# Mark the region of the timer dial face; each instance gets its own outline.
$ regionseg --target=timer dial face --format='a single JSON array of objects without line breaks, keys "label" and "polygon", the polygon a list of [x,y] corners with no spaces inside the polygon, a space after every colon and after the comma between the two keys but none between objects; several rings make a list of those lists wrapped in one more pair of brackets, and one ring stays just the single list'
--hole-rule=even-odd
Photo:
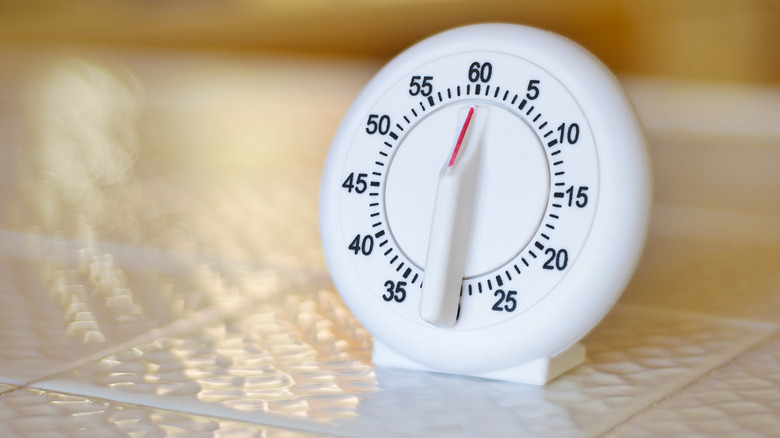
[{"label": "timer dial face", "polygon": [[368,84],[345,118],[333,142],[324,173],[321,200],[321,224],[324,249],[335,284],[354,313],[379,340],[414,361],[447,372],[491,371],[556,353],[577,341],[603,317],[622,291],[641,252],[650,204],[650,172],[642,134],[632,109],[613,76],[587,52],[563,38],[520,25],[476,25],[445,32],[411,48],[390,63]]},{"label": "timer dial face", "polygon": [[460,310],[454,330],[478,328],[517,316],[543,298],[565,274],[568,264],[575,263],[590,228],[598,194],[598,157],[587,120],[576,101],[559,81],[531,62],[510,55],[481,51],[442,56],[404,75],[365,113],[365,128],[354,134],[343,168],[338,202],[344,251],[352,252],[355,269],[366,283],[379,292],[374,295],[389,310],[411,320],[419,320],[419,309],[439,176],[443,164],[450,158],[464,108],[475,107],[474,116],[485,119],[478,145],[468,144],[463,147],[479,147],[481,154],[473,183],[475,191],[472,209],[451,212],[472,217],[470,230],[452,238],[467,241],[461,291],[450,299],[459,300]]}]

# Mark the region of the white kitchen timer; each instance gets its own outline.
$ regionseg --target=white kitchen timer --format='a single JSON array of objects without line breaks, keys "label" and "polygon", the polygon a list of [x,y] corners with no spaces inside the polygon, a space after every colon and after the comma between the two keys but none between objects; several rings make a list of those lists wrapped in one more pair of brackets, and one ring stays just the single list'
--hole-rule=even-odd
[{"label": "white kitchen timer", "polygon": [[633,108],[614,76],[585,49],[553,33],[518,25],[482,24],[449,30],[418,43],[396,57],[371,80],[348,111],[333,140],[323,174],[320,204],[322,242],[331,275],[347,306],[375,338],[373,361],[381,365],[541,384],[584,361],[585,351],[578,341],[606,315],[626,286],[640,257],[649,220],[652,186],[649,160],[641,127]]}]

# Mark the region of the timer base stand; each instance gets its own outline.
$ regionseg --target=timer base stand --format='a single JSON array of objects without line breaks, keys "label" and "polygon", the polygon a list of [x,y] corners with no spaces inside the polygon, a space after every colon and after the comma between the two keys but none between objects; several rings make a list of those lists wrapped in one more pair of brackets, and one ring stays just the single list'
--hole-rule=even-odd
[{"label": "timer base stand", "polygon": [[[585,348],[582,344],[577,343],[551,357],[539,358],[515,367],[482,373],[463,373],[467,375],[482,378],[538,385],[543,385],[554,378],[584,362],[585,356]],[[378,366],[409,369],[433,372],[443,372],[414,361],[394,351],[379,341],[375,340],[372,357],[373,363]]]}]

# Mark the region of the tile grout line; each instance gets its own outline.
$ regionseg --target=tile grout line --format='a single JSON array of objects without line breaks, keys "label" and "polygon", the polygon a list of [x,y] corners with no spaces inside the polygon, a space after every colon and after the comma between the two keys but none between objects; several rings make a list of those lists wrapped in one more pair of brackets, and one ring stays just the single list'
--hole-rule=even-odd
[{"label": "tile grout line", "polygon": [[[225,409],[219,406],[211,406],[207,409],[171,409],[167,403],[171,401],[167,398],[165,403],[159,403],[156,397],[138,397],[134,394],[126,394],[122,397],[113,397],[103,392],[110,389],[102,386],[72,388],[62,387],[56,383],[58,375],[81,367],[142,344],[151,342],[161,337],[176,336],[198,328],[227,316],[236,311],[262,301],[263,297],[243,297],[231,305],[218,309],[210,309],[197,312],[183,319],[179,319],[161,327],[155,328],[121,343],[110,349],[105,349],[89,355],[48,372],[45,376],[38,377],[16,385],[8,391],[0,394],[0,396],[19,390],[31,389],[57,393],[86,398],[95,398],[108,402],[127,404],[149,408],[213,418],[218,418],[252,424],[293,429],[308,432],[320,433],[349,438],[357,438],[361,435],[346,434],[324,427],[318,427],[318,423],[293,420],[289,421],[283,416],[263,412],[250,415]],[[219,408],[215,411],[222,411],[221,415],[213,415],[214,407]],[[54,381],[55,385],[46,385],[45,381]],[[261,418],[262,423],[255,421],[256,418]]]},{"label": "tile grout line", "polygon": [[228,312],[241,307],[252,301],[248,298],[243,298],[229,309],[209,309],[196,312],[184,318],[175,320],[163,326],[153,328],[141,334],[135,336],[110,348],[103,349],[76,360],[49,370],[45,375],[30,379],[15,386],[22,387],[27,387],[41,381],[52,379],[58,375],[68,371],[73,370],[88,364],[97,362],[107,357],[138,345],[151,342],[158,338],[179,335],[215,321],[224,316]]},{"label": "tile grout line", "polygon": [[346,438],[359,438],[363,436],[357,433],[347,433],[336,431],[337,425],[333,423],[317,423],[308,419],[301,420],[261,411],[252,412],[232,410],[221,405],[209,405],[205,407],[203,403],[198,401],[194,403],[186,399],[178,406],[189,405],[189,408],[179,408],[173,409],[169,406],[177,403],[176,397],[149,396],[144,394],[128,393],[121,399],[111,397],[109,393],[112,389],[101,386],[93,386],[91,391],[76,391],[74,387],[54,381],[52,385],[42,385],[26,388],[51,392],[111,402],[192,415],[236,421],[252,424],[292,429],[338,436]]},{"label": "tile grout line", "polygon": [[700,373],[687,381],[679,382],[673,390],[667,393],[654,396],[654,401],[645,406],[636,409],[616,424],[604,424],[594,427],[590,436],[605,436],[620,428],[626,422],[644,413],[663,402],[674,394],[678,394],[681,388],[686,388],[703,377],[737,359],[745,352],[764,342],[776,333],[780,333],[780,326],[769,323],[694,313],[640,306],[631,304],[623,304],[617,303],[615,308],[619,307],[629,311],[672,316],[679,318],[713,322],[725,322],[736,325],[755,329],[755,334],[751,336],[751,340],[723,356],[723,361],[704,366]]},{"label": "tile grout line", "polygon": [[[289,427],[289,421],[293,422],[295,428],[311,428],[321,433],[333,433],[327,424],[320,424],[310,421],[304,422],[302,426],[293,419],[287,418],[282,415],[263,412],[238,412],[220,405],[210,405],[196,400],[194,404],[183,396],[180,403],[191,406],[180,411],[209,416],[216,416],[249,422],[261,421],[265,424]],[[724,361],[717,360],[704,362],[696,375],[702,375],[728,362],[742,352],[771,335],[777,329],[766,331],[768,324],[742,324],[743,321],[735,320],[730,323],[748,328],[752,327],[754,333],[749,336],[747,345],[743,344],[730,349],[721,357]],[[134,394],[129,394],[117,402],[125,400],[135,404],[169,410],[171,405],[177,405],[176,399],[161,397],[151,397],[146,394]],[[677,318],[692,319],[699,315],[653,309],[646,309],[636,306],[625,306],[626,310],[662,314]],[[649,402],[631,408],[626,418],[631,418],[645,411],[647,406],[651,405],[654,400],[662,400],[674,391],[653,394]],[[610,421],[595,424],[589,433],[595,436],[607,433],[623,423],[614,424]],[[76,386],[70,386],[68,381],[54,381],[52,385],[44,386],[44,388],[53,391],[78,392],[80,388]],[[88,392],[104,398],[113,399],[109,388],[91,385]],[[696,379],[689,376],[675,382],[673,388],[680,388]],[[714,322],[720,319],[704,317],[706,321]],[[354,433],[359,435],[360,429],[355,429]]]},{"label": "tile grout line", "polygon": [[158,410],[173,413],[184,414],[221,420],[234,421],[253,425],[283,428],[303,432],[326,433],[330,435],[347,438],[359,438],[359,435],[351,435],[334,432],[328,432],[314,428],[306,428],[293,422],[288,423],[282,422],[275,424],[271,422],[260,422],[252,421],[239,415],[238,416],[226,415],[217,415],[196,410],[176,409],[172,409],[169,407],[159,406],[155,403],[141,403],[134,401],[123,400],[92,394],[86,394],[64,390],[59,390],[43,387],[17,387],[10,391],[4,393],[0,393],[0,396],[19,390],[29,389],[42,391],[74,397],[87,398],[94,401],[98,401],[110,404],[118,404],[153,410]]},{"label": "tile grout line", "polygon": [[[43,374],[28,379],[9,379],[8,385],[22,387],[50,378],[67,371],[101,359],[141,343],[149,342],[168,333],[173,334],[180,334],[216,320],[248,305],[256,304],[262,297],[243,296],[239,298],[239,303],[223,308],[198,310],[183,318],[178,318],[160,327],[154,327],[121,343],[102,349],[76,360],[45,370]],[[149,247],[133,247],[120,244],[103,243],[86,247],[76,239],[49,239],[39,234],[0,229],[0,241],[4,247],[16,249],[10,255],[27,259],[38,257],[34,253],[53,252],[43,250],[42,245],[61,244],[67,249],[75,252],[86,249],[116,253],[119,249],[128,256],[122,260],[124,266],[130,261],[150,259],[171,258],[176,256],[187,257],[202,263],[216,263],[222,259],[201,254],[189,254],[172,252],[164,249]],[[281,276],[293,277],[302,273],[299,269],[287,266],[269,266],[261,264],[249,264],[249,268],[259,271],[272,271]],[[314,275],[309,274],[309,282],[320,286],[324,284],[322,272]],[[162,269],[171,274],[176,274],[176,270],[181,269],[180,262]],[[185,327],[177,327],[183,323]],[[285,287],[295,287],[290,284]],[[76,255],[69,255],[77,259]]]},{"label": "tile grout line", "polygon": [[1,397],[8,394],[20,389],[22,388],[18,385],[4,384],[10,386],[4,391],[0,391],[0,397]]},{"label": "tile grout line", "polygon": [[692,379],[687,383],[680,386],[663,397],[658,399],[650,404],[645,408],[625,418],[619,423],[615,425],[611,428],[599,434],[600,436],[617,435],[621,429],[626,426],[634,419],[662,408],[666,404],[674,400],[679,396],[683,394],[689,389],[701,383],[720,370],[725,368],[741,359],[745,355],[754,351],[758,351],[762,345],[767,345],[776,337],[780,336],[780,327],[767,323],[768,326],[773,326],[774,330],[768,331],[765,335],[750,343],[740,350],[727,360],[717,365],[710,368]]}]

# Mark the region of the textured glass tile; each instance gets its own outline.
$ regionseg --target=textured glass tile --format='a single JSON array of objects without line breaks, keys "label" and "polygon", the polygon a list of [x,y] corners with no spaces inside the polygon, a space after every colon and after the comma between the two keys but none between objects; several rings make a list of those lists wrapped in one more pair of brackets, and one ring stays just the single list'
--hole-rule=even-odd
[{"label": "textured glass tile", "polygon": [[[350,103],[375,66],[369,63],[314,62],[279,58],[227,59],[114,56],[86,50],[71,54],[43,51],[36,53],[10,53],[0,72],[0,111],[9,115],[0,119],[0,131],[14,147],[0,148],[0,165],[5,167],[0,184],[3,208],[0,218],[0,229],[68,239],[83,247],[97,242],[155,248],[233,263],[270,263],[276,266],[325,267],[316,234],[320,172],[333,132]],[[334,86],[316,86],[325,79]]]},{"label": "textured glass tile", "polygon": [[45,253],[40,257],[5,256],[0,266],[0,340],[0,377],[14,383],[20,383],[66,369],[69,363],[97,355],[94,359],[104,356],[136,337],[144,335],[155,336],[150,330],[171,330],[192,327],[224,311],[240,306],[252,293],[259,294],[274,290],[275,280],[258,269],[253,276],[243,276],[241,284],[231,284],[217,270],[204,263],[184,263],[172,256],[156,251],[123,250],[112,247],[93,246],[79,249],[68,243],[12,233],[3,233],[0,238],[5,248],[44,247],[27,251]]},{"label": "textured glass tile", "polygon": [[[309,436],[313,430],[353,436],[549,436],[596,435],[613,429],[617,435],[662,436],[775,434],[778,429],[777,339],[737,356],[778,327],[780,239],[776,127],[762,121],[776,102],[771,98],[746,105],[701,105],[701,101],[723,103],[723,90],[684,92],[691,84],[632,84],[636,103],[648,127],[656,182],[656,207],[648,246],[636,275],[614,312],[585,339],[589,357],[584,364],[543,388],[451,376],[375,368],[369,362],[371,340],[333,292],[316,287],[327,277],[317,231],[319,177],[330,139],[343,113],[376,66],[306,60],[196,56],[109,56],[85,50],[74,54],[17,52],[0,64],[0,383],[0,435],[216,435]],[[13,386],[50,376],[39,384],[71,396]],[[741,124],[713,123],[712,109],[732,121],[738,106]]]},{"label": "textured glass tile", "polygon": [[[300,88],[300,83],[317,74],[340,79],[347,89],[356,89],[364,71],[325,62],[321,71],[292,61],[272,60],[208,62],[209,68],[196,59],[178,60],[106,56],[90,51],[68,54],[42,51],[38,53],[11,53],[0,69],[0,225],[0,377],[19,385],[110,353],[156,335],[202,324],[277,289],[276,283],[294,284],[325,276],[317,229],[317,203],[321,165],[334,127],[354,94],[327,88]],[[298,128],[298,120],[306,120],[306,129]]]},{"label": "textured glass tile", "polygon": [[747,437],[776,436],[780,430],[780,370],[780,338],[775,336],[773,340],[749,351],[733,361],[684,388],[679,393],[635,417],[615,430],[614,436],[654,437],[659,436],[734,436]]},{"label": "textured glass tile", "polygon": [[495,436],[514,436],[518,433],[542,433],[546,435],[597,434],[606,431],[738,354],[741,350],[767,336],[770,326],[619,306],[585,341],[588,352],[586,363],[543,387],[400,370],[376,369],[369,363],[370,337],[349,314],[336,294],[322,291],[315,294],[289,294],[279,304],[264,304],[223,322],[210,324],[183,336],[165,338],[127,350],[38,385],[49,389],[86,394],[133,403],[162,407],[174,402],[192,412],[275,424],[283,422],[326,431],[348,430],[360,434],[415,434],[427,436],[470,436],[479,432]]},{"label": "textured glass tile", "polygon": [[315,436],[325,436],[311,432],[243,422],[124,404],[115,402],[29,389],[21,389],[0,397],[0,436],[32,437],[48,436],[71,437],[119,437],[132,436],[155,437],[176,436],[199,437],[226,437],[235,436],[293,438]]}]

